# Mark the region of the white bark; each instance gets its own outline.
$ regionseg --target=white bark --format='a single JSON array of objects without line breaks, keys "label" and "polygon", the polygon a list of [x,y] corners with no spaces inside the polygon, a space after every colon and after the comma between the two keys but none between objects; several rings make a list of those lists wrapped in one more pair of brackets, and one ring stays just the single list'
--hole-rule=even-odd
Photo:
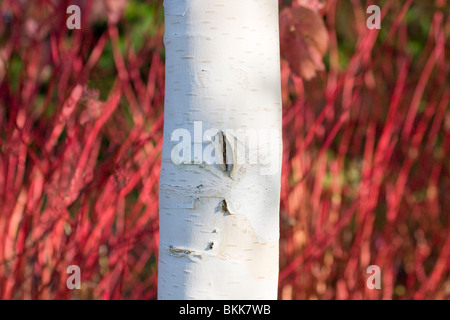
[{"label": "white bark", "polygon": [[[281,137],[281,101],[278,22],[278,0],[165,0],[165,13],[166,81],[164,134],[160,186],[160,243],[158,281],[158,299],[277,299],[280,182],[282,142]],[[223,157],[234,163],[227,165],[221,163]],[[211,164],[211,154],[216,156],[216,164]],[[245,140],[244,132],[249,135]]]}]

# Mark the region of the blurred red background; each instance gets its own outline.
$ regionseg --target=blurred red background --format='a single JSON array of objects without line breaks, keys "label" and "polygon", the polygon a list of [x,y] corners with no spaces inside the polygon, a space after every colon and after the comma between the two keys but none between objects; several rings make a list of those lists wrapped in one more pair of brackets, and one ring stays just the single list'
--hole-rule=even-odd
[{"label": "blurred red background", "polygon": [[[163,12],[162,1],[26,1],[6,0],[1,3],[0,44],[0,299],[156,299],[158,232],[158,188],[163,117],[164,81]],[[282,177],[279,299],[448,299],[450,295],[450,168],[449,5],[444,1],[396,1],[328,0],[320,11],[329,36],[329,48],[324,58],[324,69],[308,82],[297,76],[284,58],[281,65],[283,98],[284,154]],[[68,30],[66,8],[71,4],[80,5],[82,14],[82,29]],[[378,4],[382,11],[381,30],[368,30],[366,8],[371,4]],[[68,265],[78,265],[81,269],[82,290],[67,290]],[[368,265],[378,265],[381,270],[381,290],[369,290],[366,286]],[[280,1],[280,8],[291,8],[291,1]]]}]

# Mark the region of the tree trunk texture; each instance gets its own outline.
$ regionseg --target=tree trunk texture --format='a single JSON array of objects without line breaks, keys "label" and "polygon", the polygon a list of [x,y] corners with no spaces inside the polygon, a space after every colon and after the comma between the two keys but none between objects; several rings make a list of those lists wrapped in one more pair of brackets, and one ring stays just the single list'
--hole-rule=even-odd
[{"label": "tree trunk texture", "polygon": [[158,271],[158,299],[276,299],[278,282],[279,210],[282,144],[281,135],[282,130],[278,17],[278,0],[165,0],[165,12],[166,85],[165,89],[164,134],[159,197],[160,233]]}]

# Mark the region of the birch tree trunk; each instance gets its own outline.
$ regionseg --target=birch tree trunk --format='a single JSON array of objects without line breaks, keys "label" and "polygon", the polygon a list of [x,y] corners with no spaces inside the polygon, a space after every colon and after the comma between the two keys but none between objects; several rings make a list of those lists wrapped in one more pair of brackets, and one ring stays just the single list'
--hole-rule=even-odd
[{"label": "birch tree trunk", "polygon": [[158,292],[158,299],[276,299],[278,278],[279,208],[282,145],[281,134],[281,100],[278,19],[278,0],[165,0],[165,24],[166,76],[164,134],[159,197],[160,213],[160,226]]}]

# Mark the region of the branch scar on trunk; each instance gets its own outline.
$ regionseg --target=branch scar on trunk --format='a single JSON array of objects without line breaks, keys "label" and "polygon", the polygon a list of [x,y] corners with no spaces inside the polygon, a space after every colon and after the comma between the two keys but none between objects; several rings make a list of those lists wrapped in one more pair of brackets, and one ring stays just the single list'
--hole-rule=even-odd
[{"label": "branch scar on trunk", "polygon": [[185,248],[176,248],[172,246],[170,246],[169,249],[170,254],[173,256],[181,258],[182,257],[196,256],[200,258],[201,259],[203,259],[203,255],[192,250]]},{"label": "branch scar on trunk", "polygon": [[233,151],[224,131],[220,131],[219,141],[221,146],[221,155],[222,153],[221,165],[222,169],[227,176],[231,178],[231,174],[233,170],[234,166],[234,160]]},{"label": "branch scar on trunk", "polygon": [[221,205],[221,211],[229,215],[231,215],[231,212],[229,211],[227,203],[225,199],[223,199]]}]

